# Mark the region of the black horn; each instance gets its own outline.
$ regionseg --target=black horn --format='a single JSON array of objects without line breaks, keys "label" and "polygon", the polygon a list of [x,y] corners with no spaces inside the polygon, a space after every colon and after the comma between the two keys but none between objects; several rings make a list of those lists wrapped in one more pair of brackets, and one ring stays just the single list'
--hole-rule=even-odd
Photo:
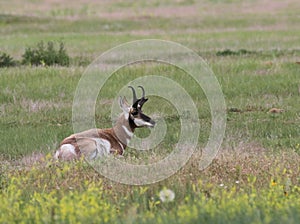
[{"label": "black horn", "polygon": [[142,89],[142,96],[139,102],[138,101],[138,106],[140,109],[143,105],[143,104],[149,99],[145,98],[145,91],[143,87],[141,86],[137,86]]},{"label": "black horn", "polygon": [[127,86],[132,89],[133,95],[133,105],[137,100],[136,93],[133,87],[131,86]]},{"label": "black horn", "polygon": [[142,94],[142,98],[146,97],[145,96],[145,91],[143,87],[141,86],[137,86],[140,88],[141,88],[143,93]]}]

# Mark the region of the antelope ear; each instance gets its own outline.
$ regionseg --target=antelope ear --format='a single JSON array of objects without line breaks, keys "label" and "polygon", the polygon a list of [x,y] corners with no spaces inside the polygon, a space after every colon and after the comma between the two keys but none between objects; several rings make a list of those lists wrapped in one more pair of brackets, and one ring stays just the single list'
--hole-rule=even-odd
[{"label": "antelope ear", "polygon": [[128,115],[130,111],[130,107],[131,108],[129,104],[128,103],[128,102],[125,97],[121,98],[123,97],[119,97],[119,103],[120,107],[126,115]]}]

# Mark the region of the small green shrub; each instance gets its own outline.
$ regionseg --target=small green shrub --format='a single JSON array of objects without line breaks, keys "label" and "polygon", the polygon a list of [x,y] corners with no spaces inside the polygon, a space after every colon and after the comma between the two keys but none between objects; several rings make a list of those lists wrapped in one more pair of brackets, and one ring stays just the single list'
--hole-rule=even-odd
[{"label": "small green shrub", "polygon": [[31,47],[26,48],[25,52],[22,56],[23,58],[22,63],[24,64],[37,65],[55,65],[68,66],[70,61],[70,58],[66,52],[66,50],[63,42],[59,42],[59,48],[60,49],[56,50],[54,42],[50,41],[48,42],[46,46],[45,45],[43,41],[42,41],[37,44],[35,48],[29,48]]},{"label": "small green shrub", "polygon": [[9,55],[4,52],[0,52],[0,67],[8,67],[15,66],[17,64],[15,60]]},{"label": "small green shrub", "polygon": [[224,49],[226,50],[219,51],[215,54],[218,56],[226,56],[239,55],[237,56],[244,55],[248,55],[253,54],[258,52],[253,51],[251,51],[244,49],[240,49],[236,51],[235,51],[228,49]]}]

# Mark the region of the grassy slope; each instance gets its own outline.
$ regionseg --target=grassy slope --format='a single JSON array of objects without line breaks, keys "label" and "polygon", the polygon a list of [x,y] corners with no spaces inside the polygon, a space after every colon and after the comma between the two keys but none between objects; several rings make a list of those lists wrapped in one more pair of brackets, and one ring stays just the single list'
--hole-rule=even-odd
[{"label": "grassy slope", "polygon": [[[19,1],[13,1],[8,5],[0,1],[0,7],[3,11],[0,16],[0,49],[20,59],[25,47],[32,45],[41,40],[63,40],[66,44],[66,48],[73,58],[73,65],[68,68],[37,68],[25,67],[0,69],[0,133],[2,141],[0,151],[2,157],[0,182],[1,190],[8,182],[12,186],[24,185],[27,190],[20,197],[27,203],[33,190],[39,192],[43,198],[43,191],[50,192],[59,198],[64,197],[54,189],[59,185],[68,197],[70,188],[78,188],[82,195],[99,177],[88,168],[79,168],[77,173],[67,172],[68,168],[57,168],[51,166],[24,174],[25,181],[17,173],[8,174],[6,162],[8,158],[16,158],[36,152],[50,153],[65,136],[72,133],[71,112],[73,95],[84,68],[77,65],[89,63],[94,57],[116,45],[128,41],[144,38],[159,38],[177,41],[198,52],[209,63],[221,84],[229,111],[226,134],[219,156],[205,172],[198,172],[196,167],[198,156],[194,157],[187,166],[169,180],[150,186],[147,190],[115,184],[104,179],[104,184],[96,187],[107,189],[116,188],[103,197],[108,207],[124,210],[118,216],[121,220],[127,216],[146,222],[154,222],[153,213],[163,221],[183,221],[185,216],[189,222],[205,217],[201,210],[207,215],[207,221],[214,217],[223,221],[227,218],[240,223],[244,216],[240,215],[235,219],[226,213],[226,206],[233,206],[228,198],[233,197],[221,191],[216,186],[222,183],[230,187],[239,179],[241,191],[231,190],[244,209],[249,209],[245,204],[251,203],[250,192],[254,192],[254,210],[249,210],[249,220],[268,222],[268,215],[272,214],[275,221],[281,218],[267,209],[264,217],[250,216],[265,206],[282,213],[281,206],[285,206],[291,221],[297,220],[295,209],[300,205],[286,202],[282,199],[279,207],[271,201],[281,197],[280,193],[268,196],[269,181],[273,177],[283,182],[279,186],[283,187],[287,177],[291,178],[293,186],[299,186],[299,179],[300,127],[299,113],[300,109],[300,66],[296,62],[300,62],[299,43],[299,3],[290,0],[283,4],[264,1],[260,5],[251,1],[206,1],[200,4],[192,1],[178,1],[175,5],[168,1],[162,3],[152,0],[146,4],[136,3],[126,4],[120,1],[69,5],[44,3],[37,5],[28,0],[26,7],[14,7]],[[146,71],[152,74],[163,73],[174,78],[184,86],[189,87],[193,80],[184,81],[181,71],[169,67],[159,66],[149,67],[133,67],[131,72],[125,69],[116,74],[103,97],[104,101],[110,102],[119,85],[125,84],[128,76],[138,77]],[[200,89],[190,89],[189,92],[199,107],[200,119],[203,129],[199,142],[201,147],[206,141],[210,126],[210,117],[207,103],[204,97],[198,96]],[[152,205],[157,200],[157,193],[164,185],[176,191],[176,204]],[[108,127],[111,123],[108,115],[111,105],[99,102],[97,114],[97,126]],[[169,126],[175,130],[178,124],[175,111],[167,107]],[[251,52],[241,55],[216,56],[225,49],[230,49],[235,52],[242,48]],[[176,138],[176,133],[171,128],[165,140],[166,149]],[[151,99],[152,104],[147,105],[147,111],[156,111],[154,103],[160,103],[159,99]],[[266,113],[272,107],[284,109],[284,113],[276,114]],[[127,156],[132,160],[136,157],[145,158],[129,149]],[[161,149],[150,154],[153,158],[165,155]],[[295,190],[290,200],[299,196],[299,192]],[[198,215],[188,213],[191,206]],[[38,183],[30,178],[35,175],[37,180],[45,180]],[[11,176],[16,177],[20,182],[14,183]],[[256,191],[262,191],[262,199]],[[201,197],[208,194],[216,197]],[[129,11],[134,8],[135,16]],[[47,173],[51,176],[45,177],[43,173]],[[242,112],[230,112],[236,109]],[[267,204],[258,204],[265,200]],[[42,215],[48,211],[40,211]],[[29,205],[34,207],[32,200]],[[213,211],[219,211],[218,216]],[[14,191],[10,188],[6,192]],[[174,211],[168,215],[169,210]],[[17,195],[15,200],[20,200]]]}]

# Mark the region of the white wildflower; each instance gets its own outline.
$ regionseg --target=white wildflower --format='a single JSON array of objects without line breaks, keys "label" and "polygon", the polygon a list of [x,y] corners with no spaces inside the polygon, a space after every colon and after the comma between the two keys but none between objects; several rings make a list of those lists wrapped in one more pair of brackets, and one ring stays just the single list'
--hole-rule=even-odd
[{"label": "white wildflower", "polygon": [[169,202],[173,201],[175,197],[175,193],[172,190],[168,189],[164,189],[160,191],[159,196],[160,200],[163,202]]}]

